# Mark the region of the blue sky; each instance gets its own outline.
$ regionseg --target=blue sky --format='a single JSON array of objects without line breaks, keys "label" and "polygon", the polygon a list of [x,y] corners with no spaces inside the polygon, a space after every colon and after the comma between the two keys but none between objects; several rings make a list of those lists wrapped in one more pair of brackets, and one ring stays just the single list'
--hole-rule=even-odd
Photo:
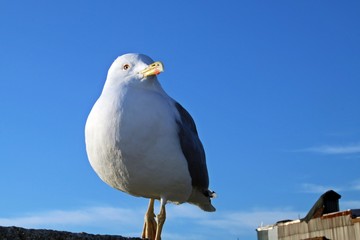
[{"label": "blue sky", "polygon": [[141,198],[135,198],[110,188],[98,178],[88,163],[84,141],[84,126],[88,113],[101,92],[109,66],[117,56],[130,52],[144,53],[165,63],[165,72],[158,77],[165,90],[189,110],[195,120],[206,151],[211,187],[219,195],[213,202],[217,209],[217,213],[206,213],[191,205],[167,205],[168,215],[163,236],[169,239],[256,239],[255,228],[281,220],[303,217],[323,192],[332,188],[342,195],[340,209],[360,208],[360,107],[360,5],[359,1],[191,1],[78,1],[0,1],[0,143],[1,153],[0,170],[0,225],[13,225],[35,228],[48,228],[71,231],[139,236],[148,200]]}]

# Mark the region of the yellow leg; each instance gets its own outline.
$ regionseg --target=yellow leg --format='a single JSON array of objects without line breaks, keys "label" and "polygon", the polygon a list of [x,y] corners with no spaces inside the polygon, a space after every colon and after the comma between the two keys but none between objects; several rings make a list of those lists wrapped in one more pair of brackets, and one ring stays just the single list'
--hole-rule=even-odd
[{"label": "yellow leg", "polygon": [[155,238],[157,228],[157,224],[155,220],[154,207],[154,199],[150,199],[149,204],[149,206],[144,218],[144,226],[142,234],[142,238],[146,238],[150,240],[154,240]]},{"label": "yellow leg", "polygon": [[164,223],[166,219],[166,209],[165,211],[166,200],[163,198],[161,198],[161,208],[160,212],[157,216],[158,225],[157,226],[156,235],[155,240],[161,240],[161,235]]}]

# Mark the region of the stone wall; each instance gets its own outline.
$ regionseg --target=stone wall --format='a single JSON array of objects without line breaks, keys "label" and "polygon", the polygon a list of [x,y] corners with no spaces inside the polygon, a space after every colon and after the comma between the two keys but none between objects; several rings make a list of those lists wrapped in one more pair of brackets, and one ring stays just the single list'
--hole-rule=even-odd
[{"label": "stone wall", "polygon": [[62,231],[49,230],[39,229],[28,229],[17,227],[0,227],[0,239],[3,240],[136,240],[141,238],[129,238],[120,236],[110,235],[102,235],[82,233],[74,233]]}]

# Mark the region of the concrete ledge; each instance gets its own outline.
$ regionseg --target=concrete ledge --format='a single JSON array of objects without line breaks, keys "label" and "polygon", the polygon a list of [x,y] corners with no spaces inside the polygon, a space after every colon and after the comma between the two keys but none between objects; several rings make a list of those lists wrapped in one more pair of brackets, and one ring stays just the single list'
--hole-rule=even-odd
[{"label": "concrete ledge", "polygon": [[17,227],[11,226],[13,227],[4,227],[0,226],[0,239],[3,240],[136,240],[141,238],[131,238],[113,235],[102,235],[82,233],[74,233],[62,231],[49,230],[39,229],[28,229]]}]

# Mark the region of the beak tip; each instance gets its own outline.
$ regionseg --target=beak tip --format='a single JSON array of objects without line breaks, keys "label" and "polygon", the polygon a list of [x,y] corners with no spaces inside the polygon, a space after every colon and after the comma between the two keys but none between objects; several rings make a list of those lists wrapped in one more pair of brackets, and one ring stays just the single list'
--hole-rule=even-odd
[{"label": "beak tip", "polygon": [[158,75],[165,70],[164,69],[162,62],[155,62],[151,64],[148,67],[138,73],[142,74],[145,77],[149,76]]}]

